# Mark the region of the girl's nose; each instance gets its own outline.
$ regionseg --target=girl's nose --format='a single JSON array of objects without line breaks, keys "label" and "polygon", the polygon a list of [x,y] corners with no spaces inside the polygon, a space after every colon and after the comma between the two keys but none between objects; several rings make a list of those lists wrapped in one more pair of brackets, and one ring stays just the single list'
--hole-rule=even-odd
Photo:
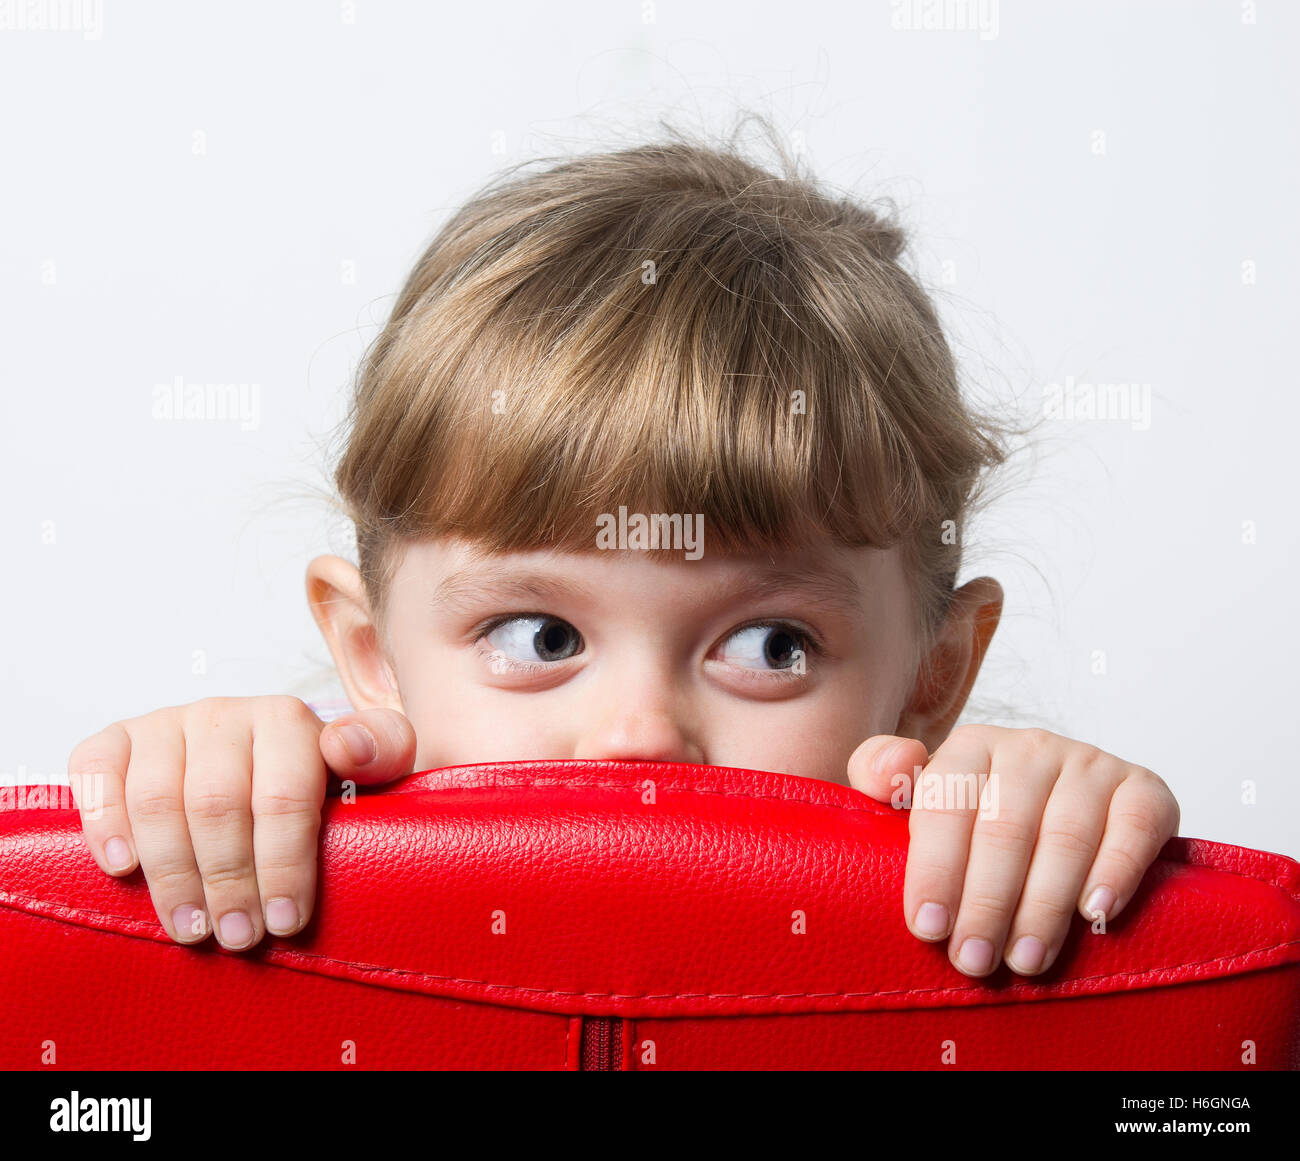
[{"label": "girl's nose", "polygon": [[667,698],[629,697],[607,701],[604,708],[580,734],[574,752],[574,758],[593,760],[630,760],[703,764],[705,760],[703,749],[673,711]]}]

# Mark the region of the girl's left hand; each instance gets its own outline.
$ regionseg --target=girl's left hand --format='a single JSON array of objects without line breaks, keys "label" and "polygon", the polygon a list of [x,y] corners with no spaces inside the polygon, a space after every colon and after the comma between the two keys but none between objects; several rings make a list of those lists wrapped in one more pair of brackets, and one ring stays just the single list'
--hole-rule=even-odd
[{"label": "girl's left hand", "polygon": [[949,939],[949,960],[964,974],[977,978],[991,974],[1002,958],[1019,975],[1035,975],[1049,968],[1059,951],[1076,908],[1089,922],[1110,921],[1123,910],[1166,841],[1177,832],[1181,812],[1167,784],[1150,770],[1122,760],[1091,745],[1041,730],[965,725],[956,728],[931,756],[918,740],[878,734],[861,744],[848,761],[849,784],[877,800],[910,807],[910,841],[904,889],[904,912],[910,931],[924,941]]}]

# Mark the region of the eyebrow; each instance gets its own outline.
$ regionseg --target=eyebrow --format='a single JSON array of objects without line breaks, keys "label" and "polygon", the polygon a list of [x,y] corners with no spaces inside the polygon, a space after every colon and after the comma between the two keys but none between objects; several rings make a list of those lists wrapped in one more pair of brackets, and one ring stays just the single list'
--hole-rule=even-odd
[{"label": "eyebrow", "polygon": [[855,577],[850,573],[830,564],[820,564],[816,566],[771,566],[722,584],[714,591],[713,598],[718,601],[786,596],[800,599],[806,603],[832,613],[851,618],[861,614],[860,589]]},{"label": "eyebrow", "polygon": [[[861,615],[860,588],[853,574],[829,564],[762,567],[719,583],[701,596],[700,604],[722,604],[743,600],[786,596],[831,613],[850,618]],[[465,565],[448,574],[434,589],[430,604],[456,612],[467,608],[472,599],[487,594],[494,599],[542,604],[557,599],[591,600],[595,589],[572,579],[522,567],[488,562]]]},{"label": "eyebrow", "polygon": [[488,592],[493,598],[518,601],[525,604],[531,601],[544,602],[560,598],[590,599],[593,590],[579,582],[522,567],[488,563],[464,565],[449,574],[435,587],[431,600],[432,607],[457,611],[465,609],[472,598]]}]

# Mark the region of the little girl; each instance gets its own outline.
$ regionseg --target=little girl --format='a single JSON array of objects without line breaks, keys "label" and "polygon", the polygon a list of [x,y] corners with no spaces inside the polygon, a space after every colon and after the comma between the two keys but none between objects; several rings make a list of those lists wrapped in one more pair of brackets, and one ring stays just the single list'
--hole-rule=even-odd
[{"label": "little girl", "polygon": [[[955,588],[963,534],[984,473],[1005,459],[1004,430],[963,403],[953,358],[925,293],[899,262],[906,241],[898,226],[855,202],[830,195],[782,154],[783,174],[768,173],[734,151],[671,135],[661,143],[506,171],[457,212],[419,260],[361,370],[336,483],[356,529],[359,565],[328,555],[309,564],[306,594],[353,709],[328,725],[297,697],[210,698],[119,722],[78,744],[68,764],[88,843],[107,874],[143,869],[163,928],[183,944],[214,934],[231,951],[301,930],[313,911],[319,815],[329,776],[375,785],[428,767],[527,759],[632,759],[742,767],[847,783],[869,796],[912,807],[903,913],[918,939],[947,942],[954,967],[977,978],[1005,963],[1025,976],[1050,967],[1076,910],[1101,925],[1122,910],[1180,818],[1172,793],[1156,774],[1088,745],[1041,730],[956,724],[1001,614],[1002,588],[985,576]],[[102,782],[95,796],[77,790],[86,777]]]}]

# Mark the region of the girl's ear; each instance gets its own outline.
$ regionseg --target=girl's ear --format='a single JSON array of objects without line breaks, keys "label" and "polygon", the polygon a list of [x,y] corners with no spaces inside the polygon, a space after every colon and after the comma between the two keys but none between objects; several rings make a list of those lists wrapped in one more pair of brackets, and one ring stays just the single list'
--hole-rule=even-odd
[{"label": "girl's ear", "polygon": [[922,663],[894,734],[921,740],[932,754],[950,734],[966,702],[1000,618],[1004,594],[999,583],[991,577],[978,577],[954,592],[947,617],[934,645]]},{"label": "girl's ear", "polygon": [[370,613],[361,576],[355,565],[337,555],[319,556],[309,564],[306,576],[307,597],[312,614],[324,638],[349,701],[354,709],[388,708],[404,712],[393,668],[379,639],[379,633]]}]

